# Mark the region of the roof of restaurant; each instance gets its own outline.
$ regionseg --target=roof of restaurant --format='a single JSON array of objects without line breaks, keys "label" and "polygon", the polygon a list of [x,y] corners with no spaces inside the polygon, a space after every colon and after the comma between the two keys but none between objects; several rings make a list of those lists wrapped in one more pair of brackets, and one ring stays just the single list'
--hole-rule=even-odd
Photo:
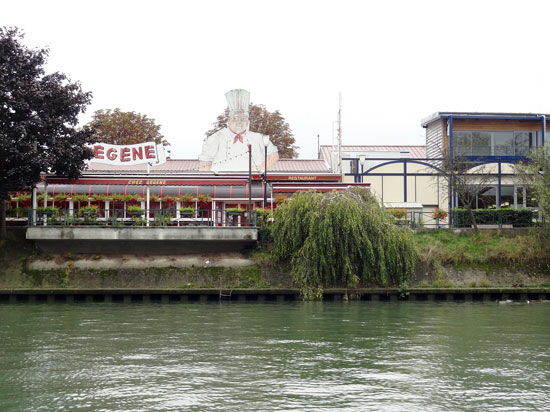
[{"label": "roof of restaurant", "polygon": [[[309,173],[326,173],[330,171],[328,166],[324,160],[314,159],[280,159],[269,168],[272,172],[285,172],[298,173],[302,172]],[[150,173],[180,173],[199,172],[199,161],[195,159],[168,159],[165,163],[157,166],[150,166]],[[132,165],[124,166],[118,166],[94,162],[89,164],[86,172],[93,173],[110,173],[141,172],[145,173],[147,170],[147,164]]]}]

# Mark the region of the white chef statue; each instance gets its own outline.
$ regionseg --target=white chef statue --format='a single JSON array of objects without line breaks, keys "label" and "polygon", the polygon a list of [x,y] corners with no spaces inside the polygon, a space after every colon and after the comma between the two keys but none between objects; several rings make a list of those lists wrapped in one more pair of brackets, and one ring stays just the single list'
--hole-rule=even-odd
[{"label": "white chef statue", "polygon": [[265,168],[265,156],[264,135],[268,143],[267,150],[267,164],[268,170],[271,165],[278,160],[278,151],[266,135],[249,131],[249,107],[250,93],[242,88],[229,91],[225,95],[229,110],[229,116],[228,127],[220,130],[205,139],[199,159],[200,171],[236,171],[243,172],[249,170],[248,144],[251,144],[252,160],[252,172],[263,172]]}]

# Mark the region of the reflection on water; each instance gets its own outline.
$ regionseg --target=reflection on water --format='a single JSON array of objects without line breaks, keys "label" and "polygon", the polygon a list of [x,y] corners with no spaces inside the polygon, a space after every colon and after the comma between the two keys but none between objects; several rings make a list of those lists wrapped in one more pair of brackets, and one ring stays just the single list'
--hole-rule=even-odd
[{"label": "reflection on water", "polygon": [[550,388],[550,304],[427,303],[362,303],[233,304],[100,304],[0,305],[0,411],[38,411],[71,410],[107,411],[312,410],[386,411],[543,410],[548,407]]}]

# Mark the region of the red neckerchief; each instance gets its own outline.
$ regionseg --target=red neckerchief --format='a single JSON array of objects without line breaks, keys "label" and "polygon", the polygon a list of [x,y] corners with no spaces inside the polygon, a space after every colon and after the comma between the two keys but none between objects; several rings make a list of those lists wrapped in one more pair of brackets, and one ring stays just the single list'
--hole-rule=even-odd
[{"label": "red neckerchief", "polygon": [[242,135],[246,133],[246,130],[241,133],[237,133],[231,129],[232,128],[228,126],[229,130],[235,135],[233,143],[234,145],[237,141],[241,141],[239,142],[244,143]]}]

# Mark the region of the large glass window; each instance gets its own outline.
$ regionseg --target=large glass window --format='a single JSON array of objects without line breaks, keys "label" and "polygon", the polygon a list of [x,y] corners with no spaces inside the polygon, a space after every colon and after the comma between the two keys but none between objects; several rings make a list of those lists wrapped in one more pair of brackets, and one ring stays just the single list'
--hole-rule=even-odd
[{"label": "large glass window", "polygon": [[453,152],[455,156],[524,156],[528,154],[530,149],[533,145],[533,132],[495,131],[486,132],[484,131],[455,131],[453,134]]},{"label": "large glass window", "polygon": [[[473,209],[491,209],[496,208],[498,187],[491,185],[481,187],[477,186],[471,186],[465,194],[465,201],[464,203],[459,195],[458,200],[458,207],[466,207],[466,203],[470,202]],[[501,207],[504,208],[508,207],[516,209],[526,207],[530,208],[538,206],[529,187],[508,185],[501,185]]]}]

